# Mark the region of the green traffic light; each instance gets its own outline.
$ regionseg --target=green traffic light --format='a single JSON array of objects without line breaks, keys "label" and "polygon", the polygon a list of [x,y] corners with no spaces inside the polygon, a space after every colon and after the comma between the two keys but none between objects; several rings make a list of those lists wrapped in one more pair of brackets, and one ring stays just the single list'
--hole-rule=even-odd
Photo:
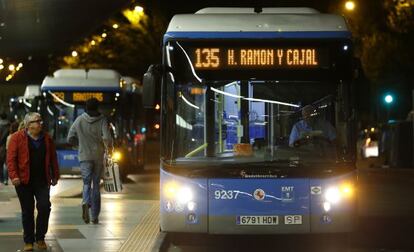
[{"label": "green traffic light", "polygon": [[393,96],[391,95],[387,95],[384,97],[384,101],[388,104],[392,103],[393,101]]}]

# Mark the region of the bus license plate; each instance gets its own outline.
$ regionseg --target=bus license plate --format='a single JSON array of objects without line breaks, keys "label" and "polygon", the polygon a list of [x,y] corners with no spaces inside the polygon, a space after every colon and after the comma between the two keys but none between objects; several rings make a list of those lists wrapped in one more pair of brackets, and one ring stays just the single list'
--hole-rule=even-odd
[{"label": "bus license plate", "polygon": [[238,225],[278,225],[278,216],[237,216],[236,223]]}]

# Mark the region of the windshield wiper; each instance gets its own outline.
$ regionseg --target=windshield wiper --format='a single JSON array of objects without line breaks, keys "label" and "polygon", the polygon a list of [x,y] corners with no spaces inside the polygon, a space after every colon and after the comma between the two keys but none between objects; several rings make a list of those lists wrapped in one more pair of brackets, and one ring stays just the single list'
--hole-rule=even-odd
[{"label": "windshield wiper", "polygon": [[277,166],[275,167],[279,166],[277,165],[285,167],[287,166],[296,168],[304,165],[298,160],[280,159],[276,159],[278,160],[271,160],[259,162],[256,162],[248,163],[248,165],[259,166],[259,165],[270,166]]}]

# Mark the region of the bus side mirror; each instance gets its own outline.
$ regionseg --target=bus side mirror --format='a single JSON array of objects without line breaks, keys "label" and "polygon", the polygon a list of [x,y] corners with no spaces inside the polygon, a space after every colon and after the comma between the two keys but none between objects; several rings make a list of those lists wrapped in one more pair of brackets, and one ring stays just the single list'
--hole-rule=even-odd
[{"label": "bus side mirror", "polygon": [[150,65],[150,66],[145,74],[144,73],[143,80],[143,102],[144,108],[154,108],[155,104],[155,93],[158,89],[161,77],[161,74],[159,70],[159,65]]}]

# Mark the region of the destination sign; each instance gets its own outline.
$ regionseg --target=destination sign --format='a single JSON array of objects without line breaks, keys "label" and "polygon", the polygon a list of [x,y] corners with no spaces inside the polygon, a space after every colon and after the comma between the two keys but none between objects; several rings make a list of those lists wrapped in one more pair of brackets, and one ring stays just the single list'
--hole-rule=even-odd
[{"label": "destination sign", "polygon": [[101,102],[104,100],[104,96],[102,92],[74,92],[72,98],[73,102],[84,102],[92,98],[96,98],[97,100]]},{"label": "destination sign", "polygon": [[195,69],[205,70],[224,69],[287,69],[291,68],[296,69],[313,69],[325,67],[328,65],[328,57],[326,50],[322,50],[318,48],[309,47],[291,48],[241,48],[200,47],[191,49],[192,62]]},{"label": "destination sign", "polygon": [[53,95],[52,95],[54,102],[59,102],[59,100],[71,103],[83,103],[92,98],[96,98],[99,102],[111,102],[115,94],[110,93],[98,92],[53,92]]}]

